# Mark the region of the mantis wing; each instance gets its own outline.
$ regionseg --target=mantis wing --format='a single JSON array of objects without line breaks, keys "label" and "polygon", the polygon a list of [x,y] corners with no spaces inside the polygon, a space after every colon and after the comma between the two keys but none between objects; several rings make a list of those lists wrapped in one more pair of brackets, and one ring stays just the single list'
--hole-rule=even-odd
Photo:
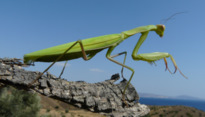
[{"label": "mantis wing", "polygon": [[[68,43],[56,46],[41,50],[30,53],[24,55],[24,63],[30,64],[29,63],[37,61],[44,62],[52,62],[57,59],[56,58],[64,53],[68,48],[72,46],[75,42],[72,42]],[[82,40],[83,46],[85,50],[87,55],[94,54],[95,54],[108,47],[112,46],[118,42],[121,37],[121,34],[109,34],[111,35],[107,35],[91,38],[90,38]],[[79,44],[77,44],[65,54],[66,55],[59,60],[60,61],[70,60],[82,57],[82,52],[81,48]]]}]

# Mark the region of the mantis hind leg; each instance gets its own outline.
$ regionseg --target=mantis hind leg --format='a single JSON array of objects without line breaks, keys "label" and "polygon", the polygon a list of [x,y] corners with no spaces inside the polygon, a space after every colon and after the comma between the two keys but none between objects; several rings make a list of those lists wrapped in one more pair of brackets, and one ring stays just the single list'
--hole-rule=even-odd
[{"label": "mantis hind leg", "polygon": [[62,70],[59,76],[60,79],[62,75],[63,74],[68,61],[66,61]]},{"label": "mantis hind leg", "polygon": [[[92,53],[87,56],[84,57],[86,58],[82,58],[85,60],[89,60],[97,54],[97,52],[93,52],[95,53]],[[68,61],[66,61],[62,70],[59,76],[60,79],[62,75],[63,74]],[[86,53],[87,52],[83,51],[81,51],[84,53],[85,52],[85,54],[86,56]],[[83,45],[82,44],[82,46],[83,46]]]},{"label": "mantis hind leg", "polygon": [[[92,58],[95,54],[96,54],[98,53],[93,53],[87,56],[85,51],[81,40],[76,41],[73,45],[72,44],[69,48],[68,46],[68,49],[62,54],[49,66],[40,74],[36,77],[36,79],[32,81],[32,82],[28,84],[28,87],[32,86],[32,84],[33,84],[46,72],[58,61],[72,48],[77,44],[79,43],[82,51],[82,55],[84,56],[82,56],[84,60],[88,60]],[[60,73],[63,73],[64,69],[63,71]]]}]

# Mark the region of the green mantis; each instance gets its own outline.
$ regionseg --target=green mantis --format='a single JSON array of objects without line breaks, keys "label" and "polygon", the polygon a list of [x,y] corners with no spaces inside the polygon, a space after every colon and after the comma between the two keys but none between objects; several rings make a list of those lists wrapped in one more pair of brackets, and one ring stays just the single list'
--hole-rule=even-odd
[{"label": "green mantis", "polygon": [[[157,32],[155,33],[161,37],[162,37],[164,33],[165,27],[164,25],[146,25],[148,26],[143,26],[139,27],[126,31],[122,32],[119,34],[113,34],[107,35],[91,38],[86,39],[68,43],[61,45],[41,50],[27,54],[24,55],[24,63],[29,64],[29,63],[37,61],[42,62],[53,62],[51,65],[30,84],[31,85],[41,77],[55,62],[60,61],[65,61],[74,59],[78,58],[82,58],[85,60],[89,60],[101,51],[108,48],[108,50],[106,54],[106,58],[111,61],[121,66],[122,66],[121,74],[124,79],[123,73],[123,69],[126,68],[133,72],[132,73],[126,86],[123,92],[123,96],[125,94],[126,90],[130,83],[133,77],[135,71],[130,67],[126,65],[125,66],[126,55],[127,57],[127,52],[122,52],[118,54],[114,55],[111,55],[112,51],[121,43],[126,39],[129,37],[138,33],[142,33],[132,53],[132,58],[137,61],[141,60],[147,62],[152,63],[158,60],[163,59],[165,63],[166,69],[170,72],[171,72],[168,67],[167,61],[166,58],[170,58],[173,63],[175,67],[175,69],[174,73],[178,70],[182,76],[186,78],[186,77],[179,69],[173,57],[169,53],[161,52],[138,54],[138,51],[143,42],[145,41],[147,37],[149,32],[152,31]],[[124,54],[125,55],[123,63],[122,63],[115,60],[113,58]]]}]

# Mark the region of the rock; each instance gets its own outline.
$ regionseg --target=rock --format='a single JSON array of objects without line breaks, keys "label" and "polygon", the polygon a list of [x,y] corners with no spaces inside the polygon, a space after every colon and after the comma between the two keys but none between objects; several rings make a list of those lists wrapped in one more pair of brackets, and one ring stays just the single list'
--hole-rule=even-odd
[{"label": "rock", "polygon": [[95,106],[95,99],[94,101],[93,97],[91,97],[87,96],[85,100],[85,104],[89,107],[91,107]]},{"label": "rock", "polygon": [[48,97],[50,94],[50,89],[49,88],[45,88],[44,90],[43,88],[43,94],[47,95]]},{"label": "rock", "polygon": [[45,79],[39,79],[40,85],[42,88],[47,88],[48,87],[47,84],[47,80]]},{"label": "rock", "polygon": [[[53,74],[47,73],[40,78],[37,82],[30,87],[30,90],[34,90],[37,92],[47,96],[54,97],[65,102],[72,104],[80,108],[83,108],[94,112],[98,112],[107,115],[105,116],[124,117],[136,117],[146,115],[150,110],[146,105],[142,105],[138,103],[139,97],[134,87],[130,84],[127,89],[125,95],[125,99],[128,105],[127,108],[122,100],[122,93],[127,84],[127,80],[122,80],[120,83],[116,84],[114,82],[120,79],[119,74],[115,74],[108,80],[102,82],[94,83],[93,84],[84,82],[84,81],[70,82],[63,79],[56,78]],[[36,72],[28,71],[22,69],[20,62],[16,61],[20,59],[11,60],[7,58],[6,60],[0,58],[0,83],[1,83],[28,88],[28,84],[32,82],[36,78],[40,72]]]}]

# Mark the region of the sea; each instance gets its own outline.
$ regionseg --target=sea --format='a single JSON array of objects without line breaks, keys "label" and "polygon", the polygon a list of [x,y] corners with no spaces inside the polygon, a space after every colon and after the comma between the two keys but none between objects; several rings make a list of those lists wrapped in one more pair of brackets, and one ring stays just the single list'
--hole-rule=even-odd
[{"label": "sea", "polygon": [[205,111],[205,100],[191,100],[175,99],[159,98],[153,98],[141,97],[139,101],[141,104],[150,105],[163,105],[161,106],[168,105],[181,105],[186,106],[193,107],[200,110]]}]

